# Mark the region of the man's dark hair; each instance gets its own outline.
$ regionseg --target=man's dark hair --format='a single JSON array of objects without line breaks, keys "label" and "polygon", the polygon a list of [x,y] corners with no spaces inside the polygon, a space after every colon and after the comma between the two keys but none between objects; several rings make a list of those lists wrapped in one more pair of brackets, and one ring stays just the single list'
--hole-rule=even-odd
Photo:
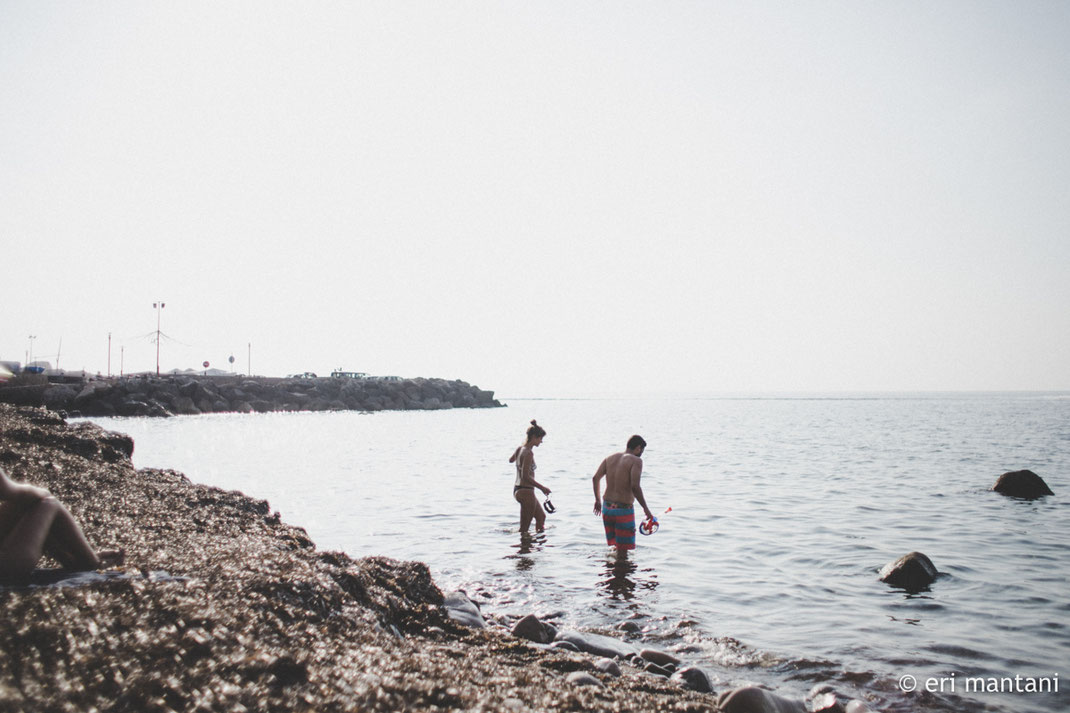
[{"label": "man's dark hair", "polygon": [[633,435],[628,441],[626,446],[627,450],[632,450],[637,447],[641,446],[645,449],[646,445],[646,441],[639,435]]}]

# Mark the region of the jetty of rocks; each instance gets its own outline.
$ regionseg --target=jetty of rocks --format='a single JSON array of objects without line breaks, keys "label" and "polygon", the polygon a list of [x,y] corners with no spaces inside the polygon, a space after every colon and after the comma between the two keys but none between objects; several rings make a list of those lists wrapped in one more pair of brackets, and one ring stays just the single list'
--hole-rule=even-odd
[{"label": "jetty of rocks", "polygon": [[30,406],[41,406],[73,416],[97,417],[108,416],[162,416],[225,412],[317,411],[340,410],[378,411],[385,410],[431,410],[455,408],[485,408],[502,406],[493,393],[463,381],[434,378],[416,378],[393,381],[343,378],[278,378],[237,376],[155,376],[141,375],[119,378],[98,378],[78,384],[38,383],[0,387],[0,402]]}]

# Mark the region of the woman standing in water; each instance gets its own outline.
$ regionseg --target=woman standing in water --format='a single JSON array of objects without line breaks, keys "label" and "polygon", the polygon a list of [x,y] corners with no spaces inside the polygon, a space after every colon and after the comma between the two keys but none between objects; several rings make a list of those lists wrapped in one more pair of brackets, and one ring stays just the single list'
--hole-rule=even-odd
[{"label": "woman standing in water", "polygon": [[543,531],[546,516],[541,504],[537,501],[534,490],[538,488],[546,495],[552,493],[550,489],[536,481],[534,477],[536,466],[532,449],[540,445],[547,432],[533,419],[527,431],[525,444],[515,450],[508,462],[516,464],[517,473],[513,490],[514,497],[521,506],[520,517],[520,532],[527,532],[534,517],[537,532]]},{"label": "woman standing in water", "polygon": [[123,550],[102,550],[98,552],[92,548],[72,515],[60,502],[45,489],[12,481],[4,470],[0,467],[0,580],[26,580],[46,551],[65,568],[72,571],[90,571],[105,565],[117,565],[123,562]]}]

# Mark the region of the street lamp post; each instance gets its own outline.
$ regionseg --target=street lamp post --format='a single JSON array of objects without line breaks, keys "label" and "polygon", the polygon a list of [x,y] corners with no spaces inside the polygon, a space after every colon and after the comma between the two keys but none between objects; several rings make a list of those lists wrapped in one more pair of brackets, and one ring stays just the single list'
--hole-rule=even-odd
[{"label": "street lamp post", "polygon": [[156,373],[158,377],[160,374],[160,338],[161,332],[160,327],[162,310],[165,306],[164,302],[161,301],[153,304],[154,309],[156,309],[157,313],[156,351]]}]

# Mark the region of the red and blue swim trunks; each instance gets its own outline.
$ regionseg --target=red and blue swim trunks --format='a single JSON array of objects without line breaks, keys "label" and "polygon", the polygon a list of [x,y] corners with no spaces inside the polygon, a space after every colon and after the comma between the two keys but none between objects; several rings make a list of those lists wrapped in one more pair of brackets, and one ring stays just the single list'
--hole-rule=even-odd
[{"label": "red and blue swim trunks", "polygon": [[602,505],[602,515],[608,546],[614,546],[619,550],[630,550],[635,549],[635,536],[636,530],[634,509],[633,505],[605,500]]}]

